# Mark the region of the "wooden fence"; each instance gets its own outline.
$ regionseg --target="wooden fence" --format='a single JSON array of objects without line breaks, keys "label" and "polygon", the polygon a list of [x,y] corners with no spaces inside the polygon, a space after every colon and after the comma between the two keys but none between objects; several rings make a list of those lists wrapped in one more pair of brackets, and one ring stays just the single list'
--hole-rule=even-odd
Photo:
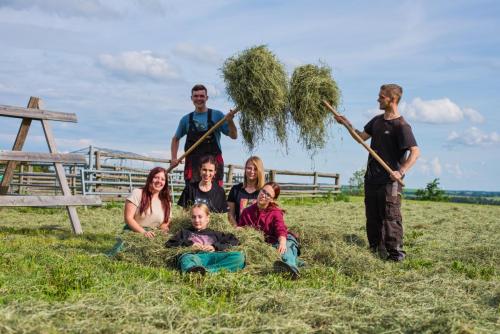
[{"label": "wooden fence", "polygon": [[[72,194],[98,194],[106,200],[122,197],[129,193],[131,187],[141,187],[145,182],[148,170],[143,168],[125,167],[111,164],[110,160],[116,159],[149,162],[167,167],[171,160],[118,153],[113,153],[89,149],[88,165],[74,165],[66,166],[66,175]],[[336,173],[310,172],[274,169],[265,169],[266,180],[279,182],[282,188],[281,197],[319,197],[340,192],[340,175]],[[15,172],[11,183],[12,191],[18,194],[28,193],[33,194],[59,194],[60,192],[55,172],[34,172],[36,164],[32,163],[22,163]],[[231,186],[243,181],[244,165],[228,164],[225,167],[224,187],[227,193]],[[184,186],[182,175],[182,165],[171,173],[172,188],[174,196],[178,196]],[[82,179],[84,179],[85,191],[82,185]],[[0,175],[2,170],[0,165]]]}]

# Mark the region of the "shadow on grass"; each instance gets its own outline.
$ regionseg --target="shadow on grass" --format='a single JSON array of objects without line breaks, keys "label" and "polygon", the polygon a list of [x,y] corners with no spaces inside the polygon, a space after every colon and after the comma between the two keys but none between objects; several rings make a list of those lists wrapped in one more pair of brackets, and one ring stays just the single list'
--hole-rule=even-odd
[{"label": "shadow on grass", "polygon": [[344,234],[343,237],[344,242],[364,248],[366,247],[366,241],[362,238],[355,234]]},{"label": "shadow on grass", "polygon": [[67,238],[73,236],[72,232],[58,225],[41,225],[43,226],[29,227],[10,227],[0,226],[0,233],[16,234],[21,235],[33,236],[46,235],[51,235],[56,236],[60,238],[63,237]]},{"label": "shadow on grass", "polygon": [[[43,226],[31,227],[0,227],[0,233],[29,236],[32,237],[41,236],[54,237],[62,241],[84,241],[80,242],[67,244],[62,243],[58,245],[59,248],[72,249],[79,249],[92,254],[103,254],[111,248],[111,246],[117,238],[113,235],[102,233],[94,234],[96,233],[85,233],[80,235],[76,235],[71,231],[58,225],[41,225]],[[108,244],[106,245],[100,246],[100,244]]]}]

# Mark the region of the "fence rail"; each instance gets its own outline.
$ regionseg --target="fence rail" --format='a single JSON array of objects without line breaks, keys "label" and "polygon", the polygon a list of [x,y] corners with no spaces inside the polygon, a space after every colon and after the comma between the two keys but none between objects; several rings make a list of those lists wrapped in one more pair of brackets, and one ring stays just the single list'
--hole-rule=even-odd
[{"label": "fence rail", "polygon": [[[141,168],[128,167],[112,165],[109,161],[114,159],[152,162],[161,165],[170,164],[170,159],[158,159],[125,154],[110,153],[89,149],[88,164],[84,165],[78,164],[66,165],[65,170],[70,189],[73,194],[92,195],[98,195],[106,199],[115,199],[128,195],[133,188],[144,186],[147,176],[148,170]],[[340,174],[334,173],[295,171],[275,169],[265,169],[266,180],[280,183],[282,189],[281,196],[286,197],[316,197],[340,192]],[[41,172],[35,171],[37,163],[22,163],[15,172],[11,184],[10,194],[30,194],[39,195],[50,194],[57,195],[61,193],[55,171],[50,170]],[[224,188],[227,193],[232,186],[243,181],[244,165],[227,164],[224,171]],[[181,168],[178,167],[169,174],[169,183],[174,198],[179,195],[185,185]],[[3,171],[0,167],[0,177]]]}]

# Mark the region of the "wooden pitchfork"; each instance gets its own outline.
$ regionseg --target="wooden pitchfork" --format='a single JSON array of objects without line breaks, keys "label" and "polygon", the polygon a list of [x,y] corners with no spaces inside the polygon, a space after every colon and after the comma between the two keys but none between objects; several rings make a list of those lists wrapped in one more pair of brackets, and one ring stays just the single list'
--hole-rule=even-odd
[{"label": "wooden pitchfork", "polygon": [[[401,184],[401,186],[405,186],[403,182],[400,178],[396,178],[394,172],[376,152],[366,144],[362,138],[358,135],[353,127],[343,122],[339,122],[345,126],[354,139],[359,143],[368,151],[371,156],[377,160],[383,168]],[[331,110],[335,116],[340,117],[345,117],[338,113],[327,101],[323,101],[327,108]]]},{"label": "wooden pitchfork", "polygon": [[[229,116],[233,116],[238,112],[238,108],[236,108],[232,110],[227,114],[220,120],[215,124],[201,137],[186,151],[178,159],[179,162],[186,158],[193,150],[197,147],[211,134],[217,129],[221,126],[222,126]],[[167,174],[171,172],[173,169],[177,167],[177,165],[175,166],[170,166],[167,170]]]}]

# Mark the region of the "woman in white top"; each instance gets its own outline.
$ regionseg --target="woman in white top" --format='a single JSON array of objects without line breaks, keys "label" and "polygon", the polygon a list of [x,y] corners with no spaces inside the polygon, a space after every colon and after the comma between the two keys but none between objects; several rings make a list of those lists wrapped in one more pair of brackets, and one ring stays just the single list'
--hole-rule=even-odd
[{"label": "woman in white top", "polygon": [[146,238],[152,238],[156,235],[153,230],[159,228],[164,232],[168,232],[171,216],[171,198],[168,185],[167,173],[165,169],[161,167],[155,167],[150,172],[147,178],[145,186],[141,188],[134,189],[126,200],[124,215],[125,223],[128,225],[125,227],[135,232],[143,234]]}]

